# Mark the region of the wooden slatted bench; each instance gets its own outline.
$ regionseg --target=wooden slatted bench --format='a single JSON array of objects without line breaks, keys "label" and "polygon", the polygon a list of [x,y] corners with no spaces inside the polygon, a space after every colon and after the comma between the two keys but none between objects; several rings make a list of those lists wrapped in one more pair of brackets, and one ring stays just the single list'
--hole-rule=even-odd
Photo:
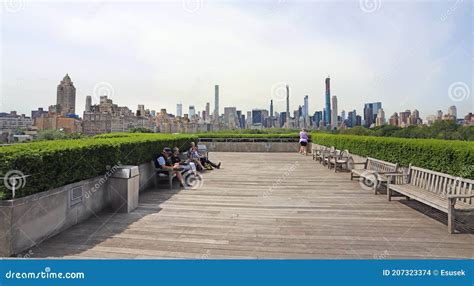
[{"label": "wooden slatted bench", "polygon": [[176,176],[176,174],[174,172],[166,170],[164,170],[160,168],[155,168],[155,185],[157,185],[157,182],[167,180],[169,185],[170,190],[173,189],[173,180]]},{"label": "wooden slatted bench", "polygon": [[375,195],[378,192],[377,187],[383,184],[387,185],[389,179],[387,175],[390,174],[396,174],[400,173],[398,163],[392,163],[368,157],[365,162],[355,162],[354,165],[362,164],[364,165],[363,169],[351,169],[351,181],[355,178],[361,178],[372,182]]},{"label": "wooden slatted bench", "polygon": [[473,190],[474,180],[461,178],[417,167],[410,166],[407,174],[398,174],[388,175],[396,179],[393,184],[389,182],[387,189],[387,195],[389,202],[394,194],[399,194],[418,201],[448,214],[448,229],[449,233],[455,232],[455,211],[465,211],[469,212],[474,210],[474,192]]},{"label": "wooden slatted bench", "polygon": [[337,170],[348,170],[349,168],[349,163],[352,159],[352,158],[348,150],[345,150],[341,152],[336,156],[330,158],[329,163],[329,168],[330,170],[333,166],[334,168],[334,172],[337,172]]}]

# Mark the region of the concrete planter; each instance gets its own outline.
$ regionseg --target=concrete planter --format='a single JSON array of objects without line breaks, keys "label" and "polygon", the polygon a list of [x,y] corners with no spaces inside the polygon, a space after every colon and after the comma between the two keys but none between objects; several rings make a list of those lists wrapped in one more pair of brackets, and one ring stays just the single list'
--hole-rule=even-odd
[{"label": "concrete planter", "polygon": [[107,192],[107,183],[100,183],[101,178],[97,178],[89,179],[44,192],[21,198],[5,201],[0,201],[0,212],[2,216],[0,228],[1,232],[0,237],[0,256],[10,256],[20,252],[41,242],[45,239],[59,233],[64,230],[86,219],[95,213],[100,211],[106,207],[108,203]]},{"label": "concrete planter", "polygon": [[[138,192],[150,187],[154,182],[154,170],[153,163],[149,162],[135,167],[140,174],[124,178],[113,178],[111,174],[85,180],[40,193],[12,200],[0,201],[0,257],[7,257],[21,252],[55,235],[105,209],[121,212],[131,212],[138,204]],[[125,207],[115,210],[111,201],[125,205]],[[117,195],[121,196],[121,200],[117,200]]]}]

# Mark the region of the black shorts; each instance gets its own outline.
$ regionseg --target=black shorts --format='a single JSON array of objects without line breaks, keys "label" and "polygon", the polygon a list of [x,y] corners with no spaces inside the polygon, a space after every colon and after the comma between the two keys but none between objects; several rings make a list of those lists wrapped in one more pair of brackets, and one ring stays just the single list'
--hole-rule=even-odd
[{"label": "black shorts", "polygon": [[300,142],[300,145],[303,146],[307,146],[307,142]]}]

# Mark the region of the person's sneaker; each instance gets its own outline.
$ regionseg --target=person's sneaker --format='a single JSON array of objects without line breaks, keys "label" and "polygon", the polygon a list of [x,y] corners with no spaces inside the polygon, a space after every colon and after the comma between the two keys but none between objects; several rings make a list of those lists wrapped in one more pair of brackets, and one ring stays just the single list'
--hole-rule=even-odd
[{"label": "person's sneaker", "polygon": [[217,169],[220,169],[221,163],[220,161],[217,166]]}]

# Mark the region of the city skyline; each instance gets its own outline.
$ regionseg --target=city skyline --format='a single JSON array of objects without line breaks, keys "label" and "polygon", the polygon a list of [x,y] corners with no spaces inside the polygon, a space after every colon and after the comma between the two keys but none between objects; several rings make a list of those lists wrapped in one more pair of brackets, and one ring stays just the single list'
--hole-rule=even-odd
[{"label": "city skyline", "polygon": [[[290,111],[303,104],[304,96],[309,95],[309,112],[322,111],[325,103],[324,79],[329,73],[334,82],[330,94],[338,97],[338,109],[363,114],[363,105],[368,102],[383,102],[386,116],[408,109],[418,108],[422,119],[452,105],[457,105],[459,114],[466,114],[472,111],[472,60],[467,30],[471,2],[462,2],[447,16],[446,11],[452,7],[452,3],[384,3],[374,12],[363,11],[357,2],[344,5],[323,2],[307,3],[289,1],[265,5],[251,4],[244,6],[233,3],[220,4],[210,2],[194,12],[186,11],[180,3],[148,3],[131,7],[125,3],[81,3],[42,5],[38,3],[30,3],[15,13],[4,13],[5,19],[2,53],[2,89],[0,110],[6,112],[13,110],[27,114],[38,107],[46,107],[54,102],[55,88],[51,83],[69,73],[74,80],[77,100],[76,113],[82,115],[86,96],[91,95],[95,105],[102,92],[120,104],[135,109],[138,104],[144,104],[148,109],[174,111],[177,103],[196,106],[196,110],[204,110],[206,103],[210,101],[213,110],[214,85],[220,85],[220,108],[235,106],[242,111],[267,107],[272,98],[275,111],[283,112],[286,108],[285,96],[279,96],[279,86],[291,85]],[[450,98],[450,87],[455,83],[464,83],[466,92],[462,100]],[[316,23],[324,23],[330,13],[348,17],[336,23],[332,22],[330,31],[323,24],[317,29],[310,28]],[[167,24],[169,32],[151,30],[145,24]],[[143,11],[143,19],[138,19],[126,10]],[[132,42],[130,50],[120,47],[124,40]],[[366,33],[350,28],[354,24],[365,28]],[[74,9],[74,13],[63,17],[63,9]],[[230,35],[224,31],[234,27],[235,33]],[[156,20],[153,13],[163,16],[161,20]],[[200,27],[192,27],[194,22],[200,22]],[[193,49],[180,48],[185,43]],[[112,55],[106,55],[111,49],[116,49]],[[40,40],[30,35],[41,34]],[[123,34],[114,32],[123,27]],[[134,30],[140,37],[131,35]],[[227,19],[235,20],[235,24],[230,23]]]}]

